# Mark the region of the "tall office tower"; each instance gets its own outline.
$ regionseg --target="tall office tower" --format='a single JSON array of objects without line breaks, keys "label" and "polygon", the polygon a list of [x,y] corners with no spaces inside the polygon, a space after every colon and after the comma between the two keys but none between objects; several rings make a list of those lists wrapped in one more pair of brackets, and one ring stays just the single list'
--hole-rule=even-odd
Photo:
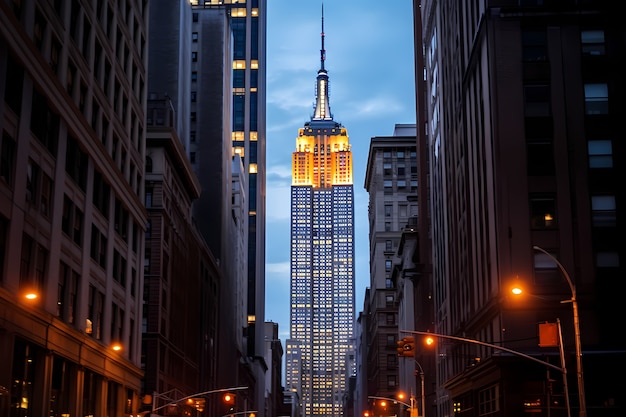
[{"label": "tall office tower", "polygon": [[[524,357],[473,343],[442,342],[438,346],[438,396],[432,400],[441,415],[462,414],[581,416],[617,416],[625,414],[625,378],[607,379],[603,370],[611,369],[620,374],[626,367],[626,342],[615,326],[617,316],[622,318],[626,251],[624,243],[625,159],[623,138],[626,32],[618,3],[598,1],[487,1],[467,3],[421,1],[426,79],[425,101],[429,131],[435,318],[436,332],[491,343],[556,365],[556,369]],[[547,322],[562,332],[565,367],[560,366],[558,344],[543,338],[536,324]],[[522,285],[526,293],[515,299],[509,289],[513,284]]]},{"label": "tall office tower", "polygon": [[[141,330],[145,226],[147,219],[144,204],[145,117],[147,48],[147,1],[4,1],[0,2],[0,187],[0,387],[0,414],[4,416],[83,415],[108,416],[137,415],[141,385]],[[33,299],[23,298],[29,290],[38,296]]]},{"label": "tall office tower", "polygon": [[[189,124],[192,103],[190,74],[192,65],[192,32],[188,28],[192,19],[191,7],[186,0],[151,0],[149,12],[149,47],[147,76],[146,147],[146,206],[148,217],[145,249],[142,362],[144,373],[143,387],[146,394],[153,394],[153,402],[149,407],[158,410],[166,404],[189,395],[214,389],[217,385],[218,344],[205,342],[209,340],[218,340],[218,314],[220,295],[218,291],[224,279],[221,269],[198,231],[190,209],[202,190],[190,160]],[[216,415],[219,411],[216,404],[220,398],[208,397],[205,406],[206,411]],[[184,372],[172,372],[183,368]]]},{"label": "tall office tower", "polygon": [[[368,349],[367,364],[369,396],[395,397],[399,386],[406,393],[415,392],[414,379],[406,381],[399,372],[410,367],[398,367],[399,362],[408,360],[397,356],[396,344],[400,322],[404,325],[403,329],[414,327],[413,314],[403,317],[403,322],[399,321],[399,298],[397,283],[393,278],[397,252],[401,245],[403,231],[408,227],[415,228],[417,216],[417,188],[416,125],[395,125],[393,136],[371,137],[365,181],[365,188],[369,194],[370,256],[370,283],[367,301],[369,305],[367,309],[369,313],[366,320]],[[412,314],[413,308],[412,301],[408,306]]]},{"label": "tall office tower", "polygon": [[346,128],[334,120],[330,111],[328,88],[328,73],[324,67],[325,59],[323,24],[322,18],[321,68],[318,72],[316,105],[313,116],[299,131],[292,160],[291,217],[291,290],[290,335],[301,343],[300,393],[304,416],[338,416],[342,414],[342,398],[347,382],[346,354],[351,348],[354,317],[354,226],[352,153]]},{"label": "tall office tower", "polygon": [[[192,13],[191,32],[191,92],[190,155],[204,192],[194,206],[194,214],[200,229],[228,278],[223,282],[221,303],[228,299],[233,308],[220,309],[220,358],[218,376],[221,386],[243,385],[250,387],[246,405],[263,412],[265,397],[264,379],[265,365],[263,361],[265,349],[264,330],[265,300],[265,110],[266,0],[251,0],[244,2],[233,0],[191,0]],[[232,161],[234,155],[239,155],[243,164],[246,203],[245,238],[247,254],[243,257],[236,257],[231,248],[240,244],[228,240],[233,236],[226,233],[233,221],[230,204]],[[246,289],[243,323],[239,322],[240,310],[236,307],[241,299],[236,299],[236,282],[243,279]],[[241,277],[238,273],[240,265],[246,265],[245,275]],[[233,372],[233,358],[239,365],[237,372]],[[239,394],[236,400],[243,401],[244,394]]]}]

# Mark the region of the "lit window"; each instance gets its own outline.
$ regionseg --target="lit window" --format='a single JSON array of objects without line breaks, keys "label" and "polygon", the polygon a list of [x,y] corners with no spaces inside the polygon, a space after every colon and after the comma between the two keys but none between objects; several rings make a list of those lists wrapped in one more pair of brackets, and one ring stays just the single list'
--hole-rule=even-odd
[{"label": "lit window", "polygon": [[231,137],[233,141],[244,141],[244,132],[242,131],[234,131],[236,132],[232,132]]},{"label": "lit window", "polygon": [[556,227],[556,204],[554,196],[531,196],[530,200],[531,222],[531,226],[535,229],[544,229]]},{"label": "lit window", "polygon": [[246,17],[246,9],[244,8],[232,8],[231,11],[231,17]]},{"label": "lit window", "polygon": [[245,60],[236,60],[234,61],[233,62],[233,69],[244,69],[246,68],[246,64]]},{"label": "lit window", "polygon": [[257,69],[259,68],[258,61],[259,60],[251,60],[251,69]]},{"label": "lit window", "polygon": [[257,141],[258,139],[258,132],[254,131],[251,131],[250,134],[250,141]]},{"label": "lit window", "polygon": [[251,163],[249,167],[249,173],[257,173],[257,164],[255,163]]}]

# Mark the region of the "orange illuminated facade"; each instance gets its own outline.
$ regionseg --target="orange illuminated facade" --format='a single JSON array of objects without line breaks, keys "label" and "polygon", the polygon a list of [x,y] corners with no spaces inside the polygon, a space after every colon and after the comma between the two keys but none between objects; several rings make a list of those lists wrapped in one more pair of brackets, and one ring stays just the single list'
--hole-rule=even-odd
[{"label": "orange illuminated facade", "polygon": [[292,185],[309,185],[315,187],[327,188],[336,185],[345,185],[353,183],[352,162],[352,153],[346,128],[340,126],[322,129],[309,126],[300,128],[296,144],[296,149],[292,157]]}]

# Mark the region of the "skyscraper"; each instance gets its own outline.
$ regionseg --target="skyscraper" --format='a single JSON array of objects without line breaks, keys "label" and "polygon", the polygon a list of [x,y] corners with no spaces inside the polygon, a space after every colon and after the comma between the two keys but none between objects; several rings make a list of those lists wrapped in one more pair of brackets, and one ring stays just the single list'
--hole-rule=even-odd
[{"label": "skyscraper", "polygon": [[354,315],[354,224],[352,154],[346,127],[333,120],[330,110],[328,88],[328,73],[324,66],[325,60],[323,21],[322,15],[321,66],[317,76],[316,104],[313,116],[299,131],[292,159],[291,220],[291,291],[290,328],[291,338],[300,341],[301,361],[289,361],[287,367],[299,362],[301,368],[295,372],[289,369],[286,373],[297,380],[286,381],[288,386],[299,386],[304,416],[337,416],[342,414],[342,397],[346,387],[347,377],[346,354],[351,349]]},{"label": "skyscraper", "polygon": [[[436,348],[437,394],[427,398],[439,415],[624,416],[624,378],[608,380],[602,370],[609,369],[618,376],[626,367],[626,343],[616,327],[616,317],[624,317],[623,303],[626,248],[624,244],[624,176],[623,118],[626,113],[623,73],[626,60],[626,32],[616,2],[588,1],[558,2],[524,1],[490,1],[465,5],[453,2],[422,1],[420,6],[424,57],[425,92],[418,96],[418,121],[427,113],[428,139],[429,172],[432,244],[432,268],[435,332],[482,341],[541,358],[558,355],[556,347],[549,348],[538,340],[538,323],[551,322],[562,330],[563,370],[547,372],[547,367],[474,344],[438,343]],[[523,286],[527,296],[511,298],[510,285]]]},{"label": "skyscraper", "polygon": [[145,118],[147,47],[147,2],[78,1],[0,1],[0,358],[0,416],[86,415],[136,415],[141,401],[141,330],[145,226],[148,218],[143,204],[146,125]]},{"label": "skyscraper", "polygon": [[[265,60],[266,0],[253,0],[245,2],[233,0],[192,0],[191,43],[191,94],[190,155],[204,192],[194,206],[194,212],[199,228],[228,278],[223,282],[220,302],[225,305],[232,304],[233,308],[220,308],[220,358],[226,358],[218,363],[218,382],[220,386],[241,385],[251,387],[246,396],[247,406],[265,410],[265,364],[263,360],[266,345],[264,335],[265,259]],[[236,203],[245,205],[245,221],[233,218],[231,197],[216,201],[214,196],[230,196],[233,178],[233,168],[242,181],[240,190],[245,199]],[[233,247],[245,249],[247,253],[239,256],[233,252]],[[239,363],[237,372],[232,372],[233,359]],[[244,237],[238,234],[241,225],[244,230]],[[236,401],[242,401],[244,396],[241,392]],[[233,295],[245,293],[240,298]]]}]

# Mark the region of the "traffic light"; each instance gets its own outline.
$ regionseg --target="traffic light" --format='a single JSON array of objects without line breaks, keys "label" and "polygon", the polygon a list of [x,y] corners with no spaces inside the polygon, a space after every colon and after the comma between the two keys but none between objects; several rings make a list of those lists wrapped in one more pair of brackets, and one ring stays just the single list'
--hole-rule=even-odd
[{"label": "traffic light", "polygon": [[435,338],[431,336],[428,336],[424,338],[424,342],[426,346],[431,347],[435,345]]},{"label": "traffic light", "polygon": [[397,342],[397,356],[402,357],[414,357],[414,337],[405,337]]},{"label": "traffic light", "polygon": [[222,396],[222,406],[219,415],[225,416],[234,414],[235,410],[236,396],[235,394],[229,392],[225,392]]},{"label": "traffic light", "polygon": [[227,405],[231,406],[235,404],[235,395],[231,393],[224,393],[222,399],[223,397],[223,403]]}]

